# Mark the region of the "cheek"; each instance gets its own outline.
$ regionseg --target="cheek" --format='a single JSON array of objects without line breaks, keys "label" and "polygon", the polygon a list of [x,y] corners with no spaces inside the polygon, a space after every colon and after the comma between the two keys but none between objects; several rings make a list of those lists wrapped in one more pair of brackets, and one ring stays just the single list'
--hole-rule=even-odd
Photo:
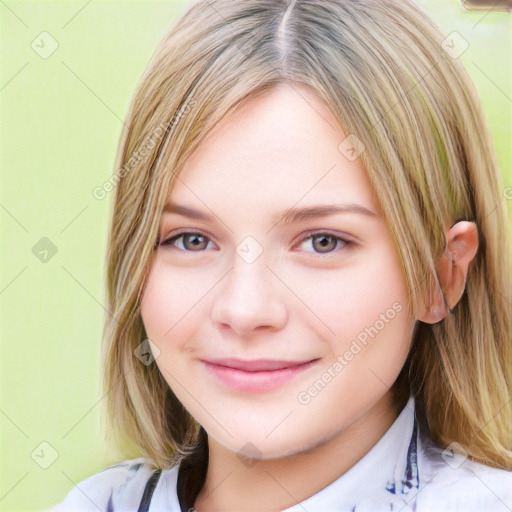
[{"label": "cheek", "polygon": [[344,354],[345,365],[350,365],[354,384],[361,378],[370,385],[372,381],[378,390],[382,385],[391,386],[404,363],[410,347],[413,326],[408,315],[408,298],[407,287],[395,253],[390,248],[372,257],[361,271],[353,274],[349,282],[350,290],[350,299],[344,299],[342,309],[343,315],[336,325],[336,331],[339,335],[336,344],[337,354]]},{"label": "cheek", "polygon": [[381,314],[394,321],[386,322],[386,331],[402,332],[406,323],[407,289],[399,266],[393,251],[381,251],[365,256],[364,260],[358,261],[356,256],[345,266],[333,271],[320,272],[316,270],[309,274],[302,271],[288,278],[294,285],[294,292],[308,308],[307,317],[317,319],[330,330],[330,335],[340,340],[350,340],[369,327],[377,323],[377,327],[382,325]]},{"label": "cheek", "polygon": [[159,277],[159,273],[152,269],[149,273],[141,301],[141,317],[148,337],[156,341],[162,337],[168,329],[172,327],[171,319],[169,313],[174,310],[174,301],[173,294],[169,292],[169,288],[165,285],[165,281]]},{"label": "cheek", "polygon": [[393,252],[380,251],[378,255],[368,258],[360,266],[356,264],[335,274],[336,278],[327,276],[318,281],[318,288],[322,293],[310,294],[312,311],[323,313],[322,320],[335,334],[328,334],[324,362],[315,375],[301,388],[297,398],[300,404],[305,405],[304,412],[310,418],[316,417],[320,423],[334,422],[340,424],[351,417],[357,417],[361,412],[361,407],[367,407],[392,386],[404,364],[410,347],[414,324],[408,316],[407,289],[400,267]]},{"label": "cheek", "polygon": [[150,270],[141,301],[141,314],[144,325],[149,338],[154,338],[155,342],[161,343],[166,339],[181,339],[183,336],[176,336],[177,332],[182,335],[188,324],[193,322],[200,308],[201,299],[209,288],[199,276],[181,269],[172,268],[163,264],[156,259]]}]

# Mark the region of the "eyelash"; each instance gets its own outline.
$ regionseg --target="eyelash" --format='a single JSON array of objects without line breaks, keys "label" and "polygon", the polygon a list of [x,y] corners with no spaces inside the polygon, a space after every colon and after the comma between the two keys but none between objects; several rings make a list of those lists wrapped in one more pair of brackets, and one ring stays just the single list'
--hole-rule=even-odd
[{"label": "eyelash", "polygon": [[[313,231],[311,232],[307,232],[299,241],[299,245],[307,240],[312,239],[321,235],[334,238],[338,242],[342,242],[342,248],[348,249],[357,244],[349,239],[343,238],[333,233],[326,231]],[[198,251],[192,251],[184,249],[179,249],[172,245],[172,241],[175,241],[187,234],[193,234],[201,236],[211,242],[211,238],[198,231],[183,231],[168,238],[162,242],[158,241],[157,244],[164,247],[169,246],[173,249],[184,252],[193,253],[195,252],[200,253],[205,252],[206,249]],[[324,253],[305,251],[314,254],[324,259],[331,257],[339,251],[339,247],[328,253]]]}]

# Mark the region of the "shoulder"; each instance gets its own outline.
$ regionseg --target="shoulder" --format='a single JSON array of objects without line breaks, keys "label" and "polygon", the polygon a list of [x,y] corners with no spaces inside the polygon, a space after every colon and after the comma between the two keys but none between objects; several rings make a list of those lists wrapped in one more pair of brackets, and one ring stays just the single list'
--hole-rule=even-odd
[{"label": "shoulder", "polygon": [[418,510],[435,510],[446,512],[463,510],[467,512],[479,512],[483,510],[491,510],[495,512],[510,512],[512,508],[512,471],[491,467],[468,458],[462,450],[452,449],[442,449],[426,441],[421,454],[420,476],[421,484],[417,498]]},{"label": "shoulder", "polygon": [[141,500],[146,485],[156,468],[141,457],[124,461],[108,467],[96,473],[75,485],[62,501],[46,512],[64,512],[80,510],[84,512],[113,511],[119,510],[128,511],[136,511]]}]

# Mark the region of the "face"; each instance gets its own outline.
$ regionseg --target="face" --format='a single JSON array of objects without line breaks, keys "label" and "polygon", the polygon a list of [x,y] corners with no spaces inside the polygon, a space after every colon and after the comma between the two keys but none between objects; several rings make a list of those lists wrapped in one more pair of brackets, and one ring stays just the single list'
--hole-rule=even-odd
[{"label": "face", "polygon": [[281,85],[253,100],[221,123],[189,159],[169,197],[167,209],[161,216],[160,239],[143,292],[141,313],[147,336],[160,350],[155,362],[176,396],[214,440],[233,451],[270,458],[298,452],[335,436],[372,408],[390,389],[406,359],[415,325],[408,312],[407,292],[399,257],[360,158],[355,158],[344,132],[317,97],[305,86]]}]

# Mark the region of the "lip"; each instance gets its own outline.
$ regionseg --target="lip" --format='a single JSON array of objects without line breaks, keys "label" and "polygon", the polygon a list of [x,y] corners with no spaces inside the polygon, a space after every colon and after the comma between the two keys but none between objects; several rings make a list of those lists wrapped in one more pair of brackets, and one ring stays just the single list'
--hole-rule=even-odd
[{"label": "lip", "polygon": [[263,392],[272,390],[286,383],[296,376],[314,365],[319,359],[300,361],[261,359],[249,361],[231,358],[222,358],[224,359],[204,360],[201,361],[212,375],[223,384],[234,390],[249,392]]}]

